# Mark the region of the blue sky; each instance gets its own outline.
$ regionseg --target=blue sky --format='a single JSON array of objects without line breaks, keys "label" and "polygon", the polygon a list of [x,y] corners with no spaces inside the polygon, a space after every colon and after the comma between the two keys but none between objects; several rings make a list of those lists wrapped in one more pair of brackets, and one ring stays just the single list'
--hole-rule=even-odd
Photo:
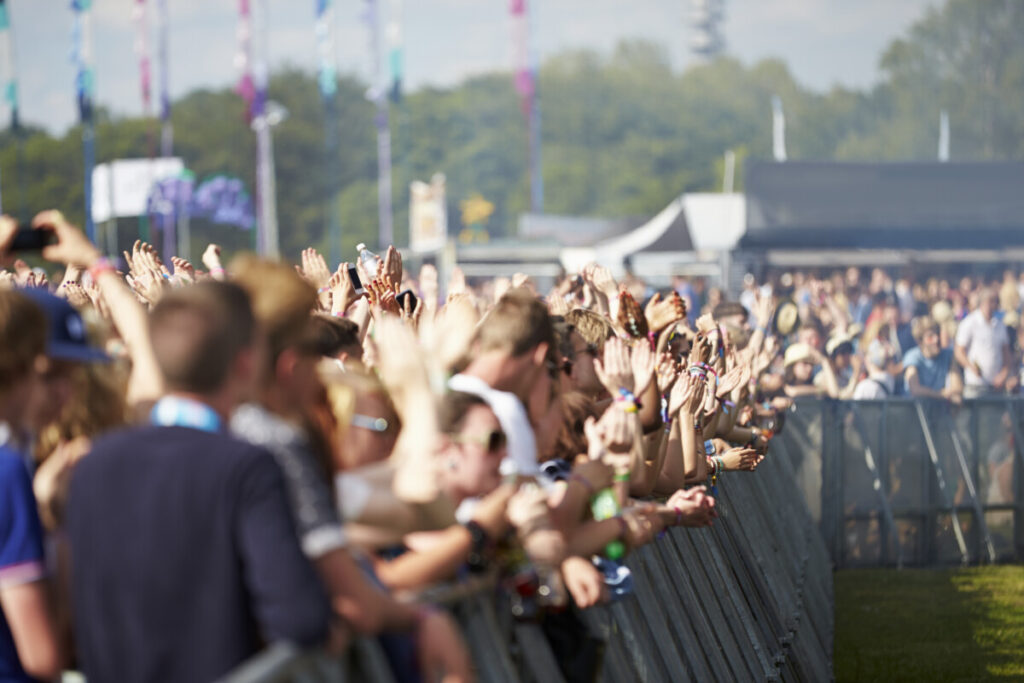
[{"label": "blue sky", "polygon": [[[881,50],[939,0],[726,0],[724,30],[729,52],[748,64],[767,57],[782,57],[801,83],[821,91],[836,85],[865,88],[878,80],[877,61]],[[408,88],[452,85],[470,74],[509,69],[512,58],[508,0],[404,0],[405,71]],[[541,58],[569,48],[611,49],[620,39],[644,37],[667,47],[677,71],[692,63],[689,53],[691,0],[533,0],[536,46]],[[9,0],[19,74],[22,120],[60,133],[77,117],[74,99],[74,68],[69,57],[72,16],[67,0]],[[222,87],[238,79],[233,60],[236,44],[237,0],[167,0],[170,10],[172,98],[199,87]],[[133,51],[134,34],[131,16],[133,0],[94,0],[93,34],[97,100],[119,114],[138,115],[142,111],[137,60]],[[317,60],[313,35],[314,0],[266,0],[270,17],[269,52],[271,67],[288,63],[313,70]],[[368,38],[360,16],[363,0],[334,0],[338,70],[369,76]],[[155,20],[155,0],[149,0],[151,23]],[[6,125],[6,112],[1,113],[0,125]]]}]

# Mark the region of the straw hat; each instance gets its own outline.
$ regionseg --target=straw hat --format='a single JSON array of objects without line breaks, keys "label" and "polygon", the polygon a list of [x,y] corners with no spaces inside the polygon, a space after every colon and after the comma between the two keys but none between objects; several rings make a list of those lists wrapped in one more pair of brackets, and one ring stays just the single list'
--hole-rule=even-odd
[{"label": "straw hat", "polygon": [[774,327],[777,333],[781,336],[786,336],[792,333],[796,329],[799,324],[799,311],[796,305],[791,301],[786,300],[778,305],[774,319]]},{"label": "straw hat", "polygon": [[795,363],[803,361],[812,362],[813,358],[813,350],[807,343],[797,342],[788,347],[784,355],[784,364],[787,368]]},{"label": "straw hat", "polygon": [[933,305],[931,311],[932,318],[941,325],[946,322],[953,319],[953,310],[949,302],[944,300],[940,300]]},{"label": "straw hat", "polygon": [[832,358],[840,348],[845,345],[849,347],[848,352],[853,352],[853,338],[847,334],[835,334],[826,344],[826,354]]}]

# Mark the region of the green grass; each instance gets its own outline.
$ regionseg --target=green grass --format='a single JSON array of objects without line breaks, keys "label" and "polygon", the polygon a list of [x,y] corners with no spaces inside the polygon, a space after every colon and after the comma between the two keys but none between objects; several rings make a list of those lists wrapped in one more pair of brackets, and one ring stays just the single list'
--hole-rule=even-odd
[{"label": "green grass", "polygon": [[999,566],[956,570],[846,570],[835,573],[836,626],[835,633],[834,670],[837,681],[947,681],[1024,680],[1024,566]]}]

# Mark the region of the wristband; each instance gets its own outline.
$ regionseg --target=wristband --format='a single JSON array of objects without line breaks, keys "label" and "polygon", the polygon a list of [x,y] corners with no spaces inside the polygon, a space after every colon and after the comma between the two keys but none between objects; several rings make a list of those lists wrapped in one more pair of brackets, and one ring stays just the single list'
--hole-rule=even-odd
[{"label": "wristband", "polygon": [[641,405],[632,392],[624,388],[619,388],[619,395],[615,400],[622,403],[624,410],[628,413],[637,413]]},{"label": "wristband", "polygon": [[88,269],[88,273],[93,282],[96,282],[101,275],[107,272],[116,272],[116,269],[109,259],[105,257],[101,257]]},{"label": "wristband", "polygon": [[682,525],[683,512],[678,506],[674,506],[675,515],[676,515],[675,525],[678,526]]},{"label": "wristband", "polygon": [[331,315],[335,317],[339,317],[343,318],[347,316],[345,311],[341,311],[339,312],[332,312]]},{"label": "wristband", "polygon": [[613,476],[613,481],[618,483],[619,482],[630,482],[630,475],[629,471],[624,473],[618,473]]},{"label": "wristband", "polygon": [[320,294],[326,293],[330,291],[331,289],[330,285],[325,285],[325,286],[318,288],[317,293]]}]

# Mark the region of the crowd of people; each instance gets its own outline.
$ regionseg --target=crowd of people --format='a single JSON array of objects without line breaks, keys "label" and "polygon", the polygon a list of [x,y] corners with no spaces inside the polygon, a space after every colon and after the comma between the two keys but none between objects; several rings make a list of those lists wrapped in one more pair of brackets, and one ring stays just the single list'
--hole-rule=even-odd
[{"label": "crowd of people", "polygon": [[215,680],[276,640],[341,652],[356,633],[378,637],[398,680],[472,680],[473,666],[452,615],[428,600],[438,584],[486,585],[497,590],[515,618],[539,622],[570,680],[592,680],[597,664],[569,657],[587,633],[578,611],[624,597],[632,590],[625,556],[673,526],[704,527],[714,524],[718,477],[753,475],[794,396],[873,398],[900,393],[950,398],[1015,389],[1017,378],[1007,327],[1021,304],[1018,292],[893,281],[877,270],[866,283],[856,270],[824,279],[794,273],[761,287],[751,278],[737,302],[681,278],[670,291],[651,292],[632,275],[617,283],[609,270],[594,263],[543,292],[525,275],[470,284],[456,271],[443,290],[435,267],[425,264],[413,278],[395,247],[355,262],[330,265],[312,248],[293,266],[244,254],[223,265],[217,245],[207,247],[200,268],[177,256],[164,263],[152,246],[138,241],[120,264],[108,259],[56,210],[36,215],[30,229],[53,234],[39,256],[51,265],[48,277],[15,257],[16,221],[0,217],[0,608],[0,680],[54,679],[63,669],[79,669],[90,681]]}]

